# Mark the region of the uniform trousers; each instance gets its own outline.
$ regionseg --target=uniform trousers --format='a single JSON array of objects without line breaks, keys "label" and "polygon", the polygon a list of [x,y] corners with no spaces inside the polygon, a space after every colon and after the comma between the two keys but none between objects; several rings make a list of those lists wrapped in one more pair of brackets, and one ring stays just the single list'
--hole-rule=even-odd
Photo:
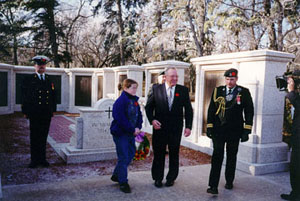
[{"label": "uniform trousers", "polygon": [[292,190],[291,194],[296,196],[299,200],[300,198],[300,134],[300,128],[297,129],[297,130],[293,132],[291,139],[292,150],[291,154],[290,169],[290,181],[292,189]]},{"label": "uniform trousers", "polygon": [[214,148],[212,157],[211,162],[211,169],[209,179],[209,186],[214,187],[218,187],[219,183],[222,165],[224,156],[224,151],[225,145],[226,143],[226,158],[225,177],[226,183],[231,184],[232,184],[235,176],[236,165],[237,157],[239,142],[240,138],[231,139],[225,136],[219,136],[217,137],[213,137],[213,148]]},{"label": "uniform trousers", "polygon": [[33,117],[29,118],[30,124],[30,143],[31,159],[31,163],[36,165],[44,163],[46,160],[46,146],[49,128],[50,126],[51,118],[50,116],[48,117]]},{"label": "uniform trousers", "polygon": [[132,135],[128,135],[127,134],[118,136],[113,135],[113,139],[115,143],[116,147],[117,154],[118,160],[117,164],[113,172],[113,175],[116,175],[120,184],[127,183],[128,181],[128,167],[134,157],[136,149],[135,144],[135,137]]}]

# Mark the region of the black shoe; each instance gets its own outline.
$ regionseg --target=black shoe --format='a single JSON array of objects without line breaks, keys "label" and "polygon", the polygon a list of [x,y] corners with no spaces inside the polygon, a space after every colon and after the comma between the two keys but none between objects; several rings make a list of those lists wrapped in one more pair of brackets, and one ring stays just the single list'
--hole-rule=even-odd
[{"label": "black shoe", "polygon": [[120,184],[120,190],[125,193],[131,193],[131,189],[128,183],[122,183],[124,184]]},{"label": "black shoe", "polygon": [[37,163],[33,163],[31,162],[28,166],[28,168],[37,168],[38,166],[38,164]]},{"label": "black shoe", "polygon": [[287,200],[296,201],[300,201],[300,196],[296,196],[292,194],[282,194],[280,195],[282,199]]},{"label": "black shoe", "polygon": [[207,189],[207,193],[216,194],[218,194],[218,189],[215,187],[211,187]]},{"label": "black shoe", "polygon": [[170,187],[174,185],[174,181],[172,180],[169,181],[168,179],[167,182],[165,184],[166,187]]},{"label": "black shoe", "polygon": [[111,177],[111,180],[114,182],[119,182],[118,177],[118,176],[113,174]]},{"label": "black shoe", "polygon": [[161,188],[162,186],[163,185],[161,180],[155,180],[154,185],[156,186],[154,187]]},{"label": "black shoe", "polygon": [[46,160],[41,163],[39,164],[43,167],[49,167],[50,165],[48,161]]},{"label": "black shoe", "polygon": [[231,190],[233,188],[233,184],[230,183],[226,183],[225,186],[226,189]]}]

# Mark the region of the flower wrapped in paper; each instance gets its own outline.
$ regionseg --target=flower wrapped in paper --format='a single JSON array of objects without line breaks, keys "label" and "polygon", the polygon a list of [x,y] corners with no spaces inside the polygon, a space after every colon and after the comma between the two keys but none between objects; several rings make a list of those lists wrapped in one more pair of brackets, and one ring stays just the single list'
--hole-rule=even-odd
[{"label": "flower wrapped in paper", "polygon": [[136,152],[134,158],[134,160],[144,160],[150,153],[150,145],[149,141],[144,132],[140,132],[135,138]]}]

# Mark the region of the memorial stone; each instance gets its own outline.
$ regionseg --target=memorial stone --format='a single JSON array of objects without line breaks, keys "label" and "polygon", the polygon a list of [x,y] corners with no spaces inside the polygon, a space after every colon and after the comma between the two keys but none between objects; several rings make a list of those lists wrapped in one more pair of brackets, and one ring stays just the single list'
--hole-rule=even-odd
[{"label": "memorial stone", "polygon": [[62,150],[63,154],[62,154],[67,163],[74,163],[96,161],[107,160],[116,158],[115,146],[112,137],[110,133],[110,126],[112,119],[112,107],[115,100],[109,99],[101,99],[96,103],[94,108],[84,108],[80,109],[80,117],[76,117],[76,126],[74,135],[72,137],[71,142],[69,146]]}]

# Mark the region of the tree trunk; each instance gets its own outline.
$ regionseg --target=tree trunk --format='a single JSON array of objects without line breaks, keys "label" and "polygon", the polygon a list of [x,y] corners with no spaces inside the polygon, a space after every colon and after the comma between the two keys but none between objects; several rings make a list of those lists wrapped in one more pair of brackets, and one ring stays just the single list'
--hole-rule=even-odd
[{"label": "tree trunk", "polygon": [[123,38],[124,34],[124,29],[123,24],[122,13],[121,0],[117,0],[118,14],[118,20],[119,30],[119,34],[120,42],[119,40],[120,54],[120,59],[121,65],[125,65],[125,61],[124,46],[124,42]]},{"label": "tree trunk", "polygon": [[190,9],[190,1],[192,0],[189,0],[187,7],[186,5],[186,10],[189,21],[190,26],[191,30],[195,45],[196,45],[196,49],[197,49],[198,56],[203,56],[203,48],[198,39],[197,36],[193,22]]},{"label": "tree trunk", "polygon": [[55,1],[53,0],[51,0],[51,5],[50,3],[48,9],[47,7],[47,12],[49,16],[49,23],[48,28],[50,40],[52,55],[53,53],[53,59],[55,67],[60,67],[59,63],[58,52],[58,45],[56,39],[57,41],[56,30],[54,15],[54,5]]},{"label": "tree trunk", "polygon": [[18,47],[17,38],[15,34],[14,33],[13,46],[13,53],[14,61],[14,65],[18,65],[18,55],[17,50],[18,52]]},{"label": "tree trunk", "polygon": [[[254,26],[250,26],[252,27],[250,28],[252,41],[250,45],[250,50],[257,50],[258,48],[258,41],[255,36],[255,33]],[[252,6],[251,4],[252,10],[252,12],[251,17],[252,17],[256,14],[254,13],[255,11],[255,0],[252,0]]]},{"label": "tree trunk", "polygon": [[278,33],[278,45],[277,49],[278,51],[282,51],[283,49],[283,28],[282,23],[283,25],[284,11],[282,5],[279,1],[276,0],[275,2],[278,4],[279,13],[277,14],[279,14],[277,22],[278,28],[277,35]]},{"label": "tree trunk", "polygon": [[271,18],[270,20],[271,14],[271,0],[265,0],[264,5],[266,15],[265,18],[268,22],[267,27],[268,32],[269,40],[270,43],[269,48],[273,50],[277,50],[278,49],[277,45],[277,41],[276,36],[275,25]]},{"label": "tree trunk", "polygon": [[158,28],[158,32],[160,32],[162,29],[162,13],[160,3],[162,2],[159,0],[157,0],[156,11],[156,15],[155,13],[156,17],[156,27]]}]

